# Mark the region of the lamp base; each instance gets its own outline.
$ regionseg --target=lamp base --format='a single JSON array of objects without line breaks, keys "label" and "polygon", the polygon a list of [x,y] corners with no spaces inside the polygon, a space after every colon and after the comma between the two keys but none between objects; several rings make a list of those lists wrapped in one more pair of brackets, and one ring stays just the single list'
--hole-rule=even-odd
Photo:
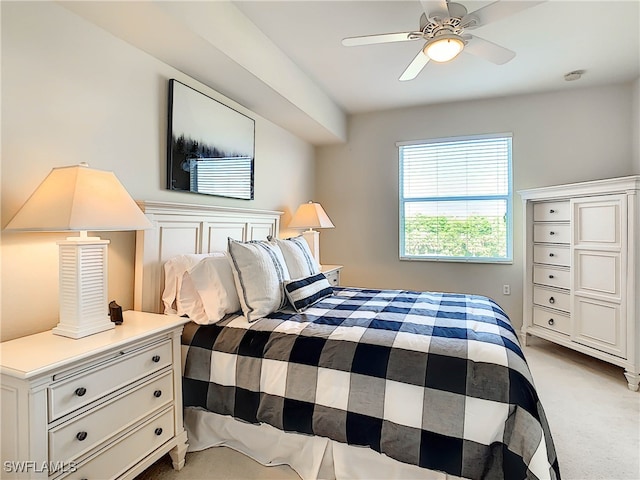
[{"label": "lamp base", "polygon": [[57,326],[52,329],[52,333],[58,335],[76,339],[80,338],[111,329],[115,328],[115,324],[110,321],[109,317],[106,317],[104,321],[94,321],[89,324],[75,325],[63,324],[61,321]]},{"label": "lamp base", "polygon": [[114,323],[110,321],[108,314],[107,289],[107,248],[109,241],[98,238],[82,236],[59,242],[59,299],[60,309],[59,324],[52,330],[54,334],[76,339],[114,328]]},{"label": "lamp base", "polygon": [[302,232],[303,237],[306,241],[309,246],[311,252],[318,265],[320,265],[319,240],[319,232],[311,229]]}]

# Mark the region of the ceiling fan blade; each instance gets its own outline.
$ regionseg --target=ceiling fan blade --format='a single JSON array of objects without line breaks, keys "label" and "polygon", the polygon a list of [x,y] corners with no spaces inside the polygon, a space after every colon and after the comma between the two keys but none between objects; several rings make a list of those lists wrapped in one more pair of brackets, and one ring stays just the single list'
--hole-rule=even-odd
[{"label": "ceiling fan blade", "polygon": [[489,41],[476,36],[469,35],[465,35],[465,39],[468,39],[467,43],[463,51],[472,54],[499,65],[506,63],[515,57],[515,52]]},{"label": "ceiling fan blade", "polygon": [[406,41],[416,39],[410,37],[411,32],[403,32],[399,33],[393,33],[385,34],[349,37],[342,40],[342,45],[347,46],[355,46],[386,43]]},{"label": "ceiling fan blade", "polygon": [[448,2],[445,0],[420,0],[423,9],[428,19],[432,13],[436,13],[449,14]]},{"label": "ceiling fan blade", "polygon": [[500,1],[498,0],[469,14],[479,19],[478,26],[483,26],[510,16],[535,6],[541,3],[545,3],[546,0],[526,1]]},{"label": "ceiling fan blade", "polygon": [[427,56],[420,50],[417,55],[408,66],[399,78],[400,81],[406,81],[414,79],[419,74],[429,61],[429,57]]}]

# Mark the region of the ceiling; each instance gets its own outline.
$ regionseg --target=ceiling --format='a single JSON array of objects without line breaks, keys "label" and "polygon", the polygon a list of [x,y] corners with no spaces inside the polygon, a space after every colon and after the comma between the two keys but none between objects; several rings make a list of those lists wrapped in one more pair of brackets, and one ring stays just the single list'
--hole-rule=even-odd
[{"label": "ceiling", "polygon": [[[344,37],[418,30],[422,6],[419,1],[360,0],[356,1],[184,1],[180,2],[148,0],[139,2],[61,2],[69,9],[261,115],[316,145],[346,140],[346,115],[394,108],[568,89],[632,81],[640,76],[640,0],[571,1],[549,0],[509,17],[475,29],[471,33],[515,51],[516,57],[505,65],[496,65],[465,52],[447,64],[429,63],[415,80],[400,83],[397,79],[424,44],[422,40],[345,48],[340,42]],[[571,82],[564,81],[564,74],[574,70],[586,70],[581,79]],[[459,0],[471,12],[492,2]]]}]

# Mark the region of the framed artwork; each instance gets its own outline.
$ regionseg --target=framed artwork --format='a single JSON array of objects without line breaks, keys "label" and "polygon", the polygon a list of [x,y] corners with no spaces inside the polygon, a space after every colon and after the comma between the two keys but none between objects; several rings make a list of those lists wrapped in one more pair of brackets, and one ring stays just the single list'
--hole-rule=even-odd
[{"label": "framed artwork", "polygon": [[174,79],[169,79],[169,90],[168,149],[167,164],[167,189],[249,200],[254,198],[255,121],[235,110]]}]

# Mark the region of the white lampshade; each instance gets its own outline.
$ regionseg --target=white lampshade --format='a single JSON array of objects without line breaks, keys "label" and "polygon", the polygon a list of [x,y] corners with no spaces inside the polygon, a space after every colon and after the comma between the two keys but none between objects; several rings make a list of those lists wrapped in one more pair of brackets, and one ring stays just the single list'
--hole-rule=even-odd
[{"label": "white lampshade", "polygon": [[54,168],[8,224],[5,230],[40,231],[81,231],[80,236],[68,238],[59,242],[59,322],[52,333],[72,338],[78,338],[115,328],[108,316],[107,286],[107,246],[109,241],[94,237],[87,237],[86,231],[105,231],[140,230],[153,227],[151,223],[112,172],[91,169],[85,164],[75,166]]},{"label": "white lampshade", "polygon": [[335,226],[329,218],[320,204],[310,201],[307,203],[301,204],[298,208],[289,224],[289,228],[296,229],[309,229],[302,233],[310,248],[311,252],[318,264],[320,264],[319,232],[313,228],[334,228]]},{"label": "white lampshade", "polygon": [[428,56],[432,60],[439,62],[446,62],[451,60],[457,56],[461,52],[464,47],[464,42],[458,35],[452,34],[442,34],[428,41],[423,50],[424,54]]},{"label": "white lampshade", "polygon": [[151,228],[151,223],[112,172],[91,169],[85,164],[54,168],[34,192],[6,227],[7,230],[46,231],[113,231],[136,230]]},{"label": "white lampshade", "polygon": [[334,228],[334,225],[329,218],[320,204],[311,201],[300,205],[294,215],[289,225],[289,228],[297,229]]}]

